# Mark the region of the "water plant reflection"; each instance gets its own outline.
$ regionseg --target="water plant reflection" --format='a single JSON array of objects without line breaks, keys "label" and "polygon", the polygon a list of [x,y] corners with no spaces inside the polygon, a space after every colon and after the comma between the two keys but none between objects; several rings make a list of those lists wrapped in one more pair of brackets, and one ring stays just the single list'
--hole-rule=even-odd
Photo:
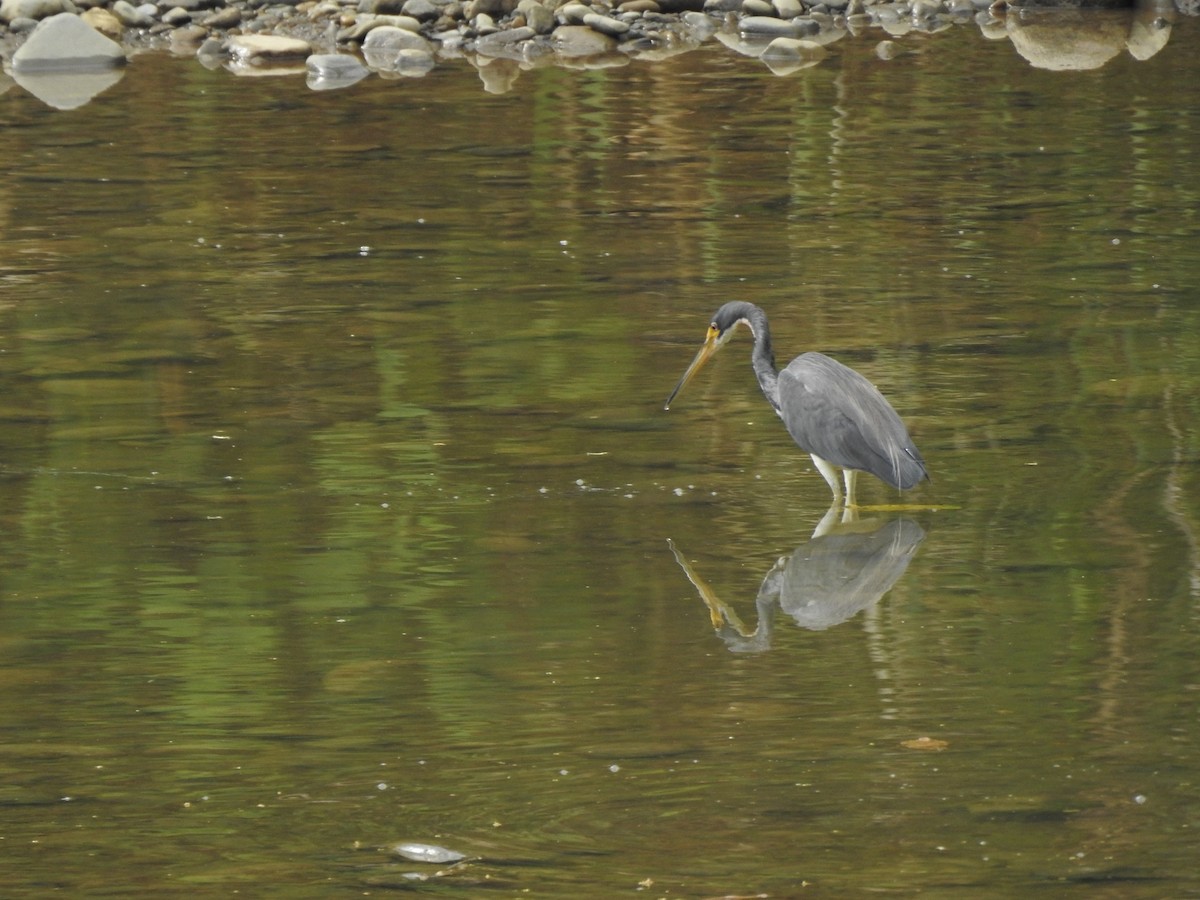
[{"label": "water plant reflection", "polygon": [[800,627],[815,630],[826,630],[875,605],[889,591],[904,573],[925,536],[923,529],[910,519],[898,518],[884,522],[880,520],[842,522],[823,530],[820,526],[812,539],[777,561],[764,577],[756,598],[757,624],[750,630],[729,605],[719,599],[709,585],[697,574],[671,540],[667,541],[675,558],[709,610],[714,629],[732,653],[755,653],[770,650],[775,612],[778,607],[793,618]]}]

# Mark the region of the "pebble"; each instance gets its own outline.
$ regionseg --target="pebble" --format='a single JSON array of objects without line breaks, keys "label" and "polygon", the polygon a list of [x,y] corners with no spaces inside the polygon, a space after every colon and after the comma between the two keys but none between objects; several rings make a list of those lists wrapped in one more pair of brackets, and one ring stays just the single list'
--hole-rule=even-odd
[{"label": "pebble", "polygon": [[239,8],[232,6],[220,9],[204,17],[200,22],[203,27],[222,30],[235,27],[242,22],[242,12]]},{"label": "pebble", "polygon": [[[155,24],[157,16],[149,14],[144,7],[135,7],[127,0],[116,0],[111,8],[111,12],[124,26],[134,28],[148,28]],[[156,14],[157,8],[151,7]]]},{"label": "pebble", "polygon": [[583,24],[584,18],[593,13],[591,7],[575,2],[568,2],[557,9],[556,18],[560,23],[567,24]]},{"label": "pebble", "polygon": [[532,28],[535,33],[541,35],[549,34],[553,30],[555,23],[554,13],[545,5],[537,0],[520,0],[516,9],[524,15],[528,27]]},{"label": "pebble", "polygon": [[440,16],[440,10],[429,0],[406,0],[400,11],[404,15],[408,16],[420,22],[432,21]]},{"label": "pebble", "polygon": [[368,33],[362,44],[364,50],[391,50],[414,49],[430,52],[432,48],[429,42],[420,35],[407,29],[391,25],[382,25],[374,28]]},{"label": "pebble", "polygon": [[811,25],[801,20],[783,20],[775,17],[765,16],[747,16],[739,21],[738,28],[744,34],[798,38],[808,35],[815,32]]},{"label": "pebble", "polygon": [[191,23],[191,13],[181,6],[177,6],[168,10],[162,14],[161,18],[164,23],[175,27],[187,25]]},{"label": "pebble", "polygon": [[586,25],[564,25],[555,30],[550,37],[555,50],[560,56],[569,58],[578,57],[598,56],[607,53],[615,47],[615,40],[611,37],[594,30]]},{"label": "pebble", "polygon": [[584,16],[583,24],[597,32],[615,37],[619,37],[629,31],[630,26],[621,20],[594,13]]},{"label": "pebble", "polygon": [[101,7],[96,7],[84,11],[81,15],[81,19],[90,26],[102,34],[114,40],[120,40],[123,35],[125,28],[120,19],[112,12]]},{"label": "pebble", "polygon": [[488,57],[520,58],[520,53],[513,54],[513,47],[534,37],[535,33],[533,29],[525,26],[502,31],[496,31],[483,36],[476,41],[475,48],[476,52]]},{"label": "pebble", "polygon": [[748,16],[764,16],[777,17],[777,12],[774,6],[766,0],[742,0],[741,12]]},{"label": "pebble", "polygon": [[311,55],[312,49],[308,42],[300,39],[277,35],[259,34],[244,34],[230,37],[227,44],[231,56],[236,60],[253,64],[263,62],[286,60],[294,60]]}]

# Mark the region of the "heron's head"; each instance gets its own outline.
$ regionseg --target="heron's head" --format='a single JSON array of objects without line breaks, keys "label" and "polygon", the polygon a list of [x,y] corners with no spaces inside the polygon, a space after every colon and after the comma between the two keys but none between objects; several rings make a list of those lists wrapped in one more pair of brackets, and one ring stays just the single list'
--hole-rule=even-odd
[{"label": "heron's head", "polygon": [[751,304],[739,301],[734,301],[725,304],[717,310],[709,324],[703,344],[664,405],[664,409],[669,409],[671,404],[684,387],[713,355],[722,347],[733,334],[738,324],[750,325],[749,310],[754,308]]}]

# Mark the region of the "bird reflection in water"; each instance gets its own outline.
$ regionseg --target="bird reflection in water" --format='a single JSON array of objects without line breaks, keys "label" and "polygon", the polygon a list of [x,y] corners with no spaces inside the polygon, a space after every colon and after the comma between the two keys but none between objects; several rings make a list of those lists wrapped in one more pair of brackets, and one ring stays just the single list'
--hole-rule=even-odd
[{"label": "bird reflection in water", "polygon": [[755,629],[748,629],[730,606],[719,599],[709,585],[693,569],[671,540],[667,540],[674,557],[708,608],[714,629],[733,653],[758,653],[770,649],[775,612],[779,607],[801,627],[813,630],[824,630],[848,620],[860,611],[873,607],[902,576],[926,534],[920,526],[906,518],[896,518],[881,525],[880,520],[848,523],[830,527],[779,560],[764,577],[756,599],[758,620]]}]

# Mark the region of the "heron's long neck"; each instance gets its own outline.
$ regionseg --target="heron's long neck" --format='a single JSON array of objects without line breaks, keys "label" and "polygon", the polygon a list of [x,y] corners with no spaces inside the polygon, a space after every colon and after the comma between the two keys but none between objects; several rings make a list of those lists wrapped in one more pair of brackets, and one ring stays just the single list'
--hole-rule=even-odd
[{"label": "heron's long neck", "polygon": [[778,414],[781,410],[778,389],[778,371],[775,361],[770,330],[765,313],[756,306],[752,306],[744,318],[754,337],[754,347],[752,353],[752,366],[764,395]]}]

